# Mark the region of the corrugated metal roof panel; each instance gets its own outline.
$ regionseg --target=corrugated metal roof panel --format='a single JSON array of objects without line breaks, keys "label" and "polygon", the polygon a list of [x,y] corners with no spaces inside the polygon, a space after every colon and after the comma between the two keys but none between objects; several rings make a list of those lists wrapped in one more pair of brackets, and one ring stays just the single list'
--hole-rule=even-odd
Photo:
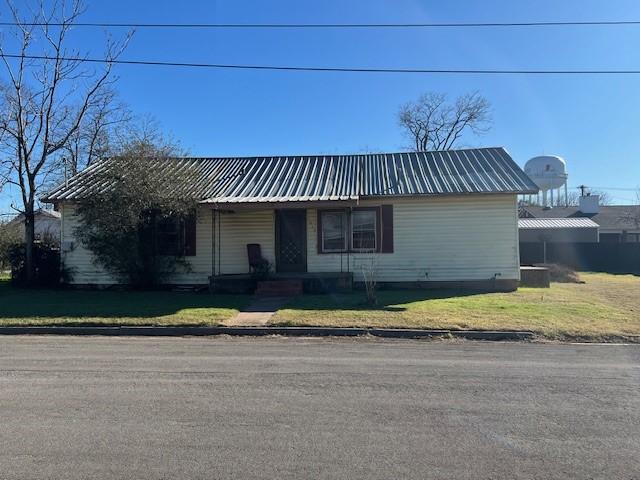
[{"label": "corrugated metal roof panel", "polygon": [[520,229],[550,229],[573,228],[599,228],[598,224],[588,218],[527,218],[518,220],[518,225]]},{"label": "corrugated metal roof panel", "polygon": [[[204,202],[219,203],[244,203],[355,200],[363,197],[461,194],[476,193],[536,193],[538,188],[523,172],[503,148],[483,148],[435,152],[418,152],[348,155],[231,158],[179,158],[150,160],[150,168],[155,168],[177,181],[173,192],[180,192]],[[47,195],[45,201],[77,200],[85,197],[97,188],[108,188],[108,184],[101,185],[104,179],[103,173],[109,169],[109,161],[105,160],[94,165],[70,179],[67,186],[59,186]]]}]

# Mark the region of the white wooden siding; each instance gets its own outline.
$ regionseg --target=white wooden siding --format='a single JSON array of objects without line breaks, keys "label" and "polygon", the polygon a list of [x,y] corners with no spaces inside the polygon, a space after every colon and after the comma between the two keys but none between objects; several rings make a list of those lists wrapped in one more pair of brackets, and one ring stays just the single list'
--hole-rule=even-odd
[{"label": "white wooden siding", "polygon": [[307,216],[308,254],[307,259],[309,271],[325,272],[346,270],[347,262],[356,280],[361,280],[363,269],[373,267],[379,281],[443,281],[480,280],[492,278],[497,274],[499,279],[519,279],[519,262],[516,195],[486,195],[482,196],[468,196],[398,199],[382,201],[362,201],[361,206],[393,204],[394,238],[394,254],[317,254],[317,212],[311,209]]},{"label": "white wooden siding", "polygon": [[[64,265],[71,269],[73,284],[115,284],[117,280],[96,263],[93,254],[76,240],[74,232],[80,223],[76,214],[74,203],[65,203],[61,206],[62,220],[61,238],[63,242],[73,242],[73,247],[71,251],[65,251],[63,247],[62,260]],[[211,273],[211,210],[202,206],[197,212],[196,241],[196,256],[186,258],[192,267],[190,272],[176,272],[167,278],[167,282],[176,283],[203,284],[208,283],[208,278]]]},{"label": "white wooden siding", "polygon": [[[80,244],[75,237],[75,231],[79,224],[79,219],[76,213],[76,206],[70,203],[64,203],[60,205],[61,219],[61,259],[64,267],[68,269],[72,276],[71,284],[109,284],[116,283],[115,279],[111,276],[95,263],[91,252]],[[71,245],[70,250],[65,249],[66,244]]]},{"label": "white wooden siding", "polygon": [[[519,262],[516,195],[468,195],[460,196],[411,198],[361,202],[361,206],[393,205],[394,227],[394,254],[317,254],[317,210],[307,210],[307,268],[309,272],[328,272],[353,271],[357,281],[361,280],[363,268],[373,263],[379,281],[452,281],[489,279],[498,274],[499,279],[519,279]],[[220,214],[219,239],[216,225],[212,225],[212,211],[203,205],[198,209],[196,257],[187,257],[192,267],[191,271],[174,274],[167,280],[173,283],[206,284],[211,274],[240,274],[249,272],[246,243],[260,243],[264,255],[275,267],[275,216],[273,210],[244,211]],[[62,241],[74,241],[74,250],[62,254],[65,265],[74,269],[73,282],[79,284],[104,284],[115,283],[114,279],[95,264],[91,254],[74,240],[73,231],[77,224],[73,204],[62,205]],[[216,254],[213,260],[211,252],[215,247]]]},{"label": "white wooden siding", "polygon": [[217,232],[213,243],[216,251],[215,270],[216,275],[221,274],[240,274],[249,272],[248,258],[246,244],[256,243],[261,245],[262,256],[275,266],[275,216],[273,210],[262,210],[260,211],[244,211],[233,213],[220,213],[219,241]]}]

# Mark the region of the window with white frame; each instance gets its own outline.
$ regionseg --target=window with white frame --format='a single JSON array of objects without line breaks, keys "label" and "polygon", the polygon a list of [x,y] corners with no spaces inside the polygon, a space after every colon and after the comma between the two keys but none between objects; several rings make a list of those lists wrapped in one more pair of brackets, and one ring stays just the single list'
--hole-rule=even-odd
[{"label": "window with white frame", "polygon": [[351,244],[354,251],[375,251],[377,247],[376,243],[377,219],[376,210],[354,210],[352,214],[352,232],[352,240]]},{"label": "window with white frame", "polygon": [[322,252],[339,252],[347,250],[347,215],[345,211],[325,211],[321,213],[321,230]]}]

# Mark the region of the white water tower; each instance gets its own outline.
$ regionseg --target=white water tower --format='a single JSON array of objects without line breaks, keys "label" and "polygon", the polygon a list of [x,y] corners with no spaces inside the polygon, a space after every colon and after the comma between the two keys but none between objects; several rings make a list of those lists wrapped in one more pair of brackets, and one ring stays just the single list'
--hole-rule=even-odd
[{"label": "white water tower", "polygon": [[[561,189],[564,185],[564,204],[567,205],[568,199],[566,161],[560,157],[553,155],[536,156],[531,159],[525,164],[524,171],[540,189],[542,193],[542,206],[546,207],[554,205],[554,190],[557,191],[557,196],[558,204],[561,197]],[[550,193],[550,203],[548,203],[547,191]]]}]

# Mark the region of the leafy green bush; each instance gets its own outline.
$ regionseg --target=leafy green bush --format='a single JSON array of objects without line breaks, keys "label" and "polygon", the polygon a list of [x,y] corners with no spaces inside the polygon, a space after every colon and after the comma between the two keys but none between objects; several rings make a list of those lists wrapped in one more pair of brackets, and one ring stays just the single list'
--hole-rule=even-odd
[{"label": "leafy green bush", "polygon": [[[34,242],[35,279],[32,286],[45,286],[49,287],[59,285],[63,277],[60,266],[60,251],[58,247],[50,243],[42,242]],[[8,252],[8,256],[11,268],[11,280],[14,285],[23,286],[27,284],[27,279],[25,263],[25,248],[24,243],[17,243],[9,247]]]},{"label": "leafy green bush", "polygon": [[10,252],[15,246],[20,244],[23,240],[19,230],[15,225],[3,224],[0,227],[0,271],[4,271],[10,269],[11,265],[10,260]]},{"label": "leafy green bush", "polygon": [[[149,152],[133,149],[128,155],[103,161],[104,165],[95,175],[95,185],[99,186],[78,205],[79,225],[74,232],[79,241],[91,251],[98,263],[122,282],[137,287],[151,287],[161,282],[163,278],[180,268],[187,272],[190,268],[184,257],[185,251],[178,248],[169,255],[157,242],[159,225],[169,219],[182,225],[194,215],[196,202],[178,189],[180,182],[165,171],[160,171],[157,157],[150,156]],[[162,162],[173,161],[165,157]]]}]

